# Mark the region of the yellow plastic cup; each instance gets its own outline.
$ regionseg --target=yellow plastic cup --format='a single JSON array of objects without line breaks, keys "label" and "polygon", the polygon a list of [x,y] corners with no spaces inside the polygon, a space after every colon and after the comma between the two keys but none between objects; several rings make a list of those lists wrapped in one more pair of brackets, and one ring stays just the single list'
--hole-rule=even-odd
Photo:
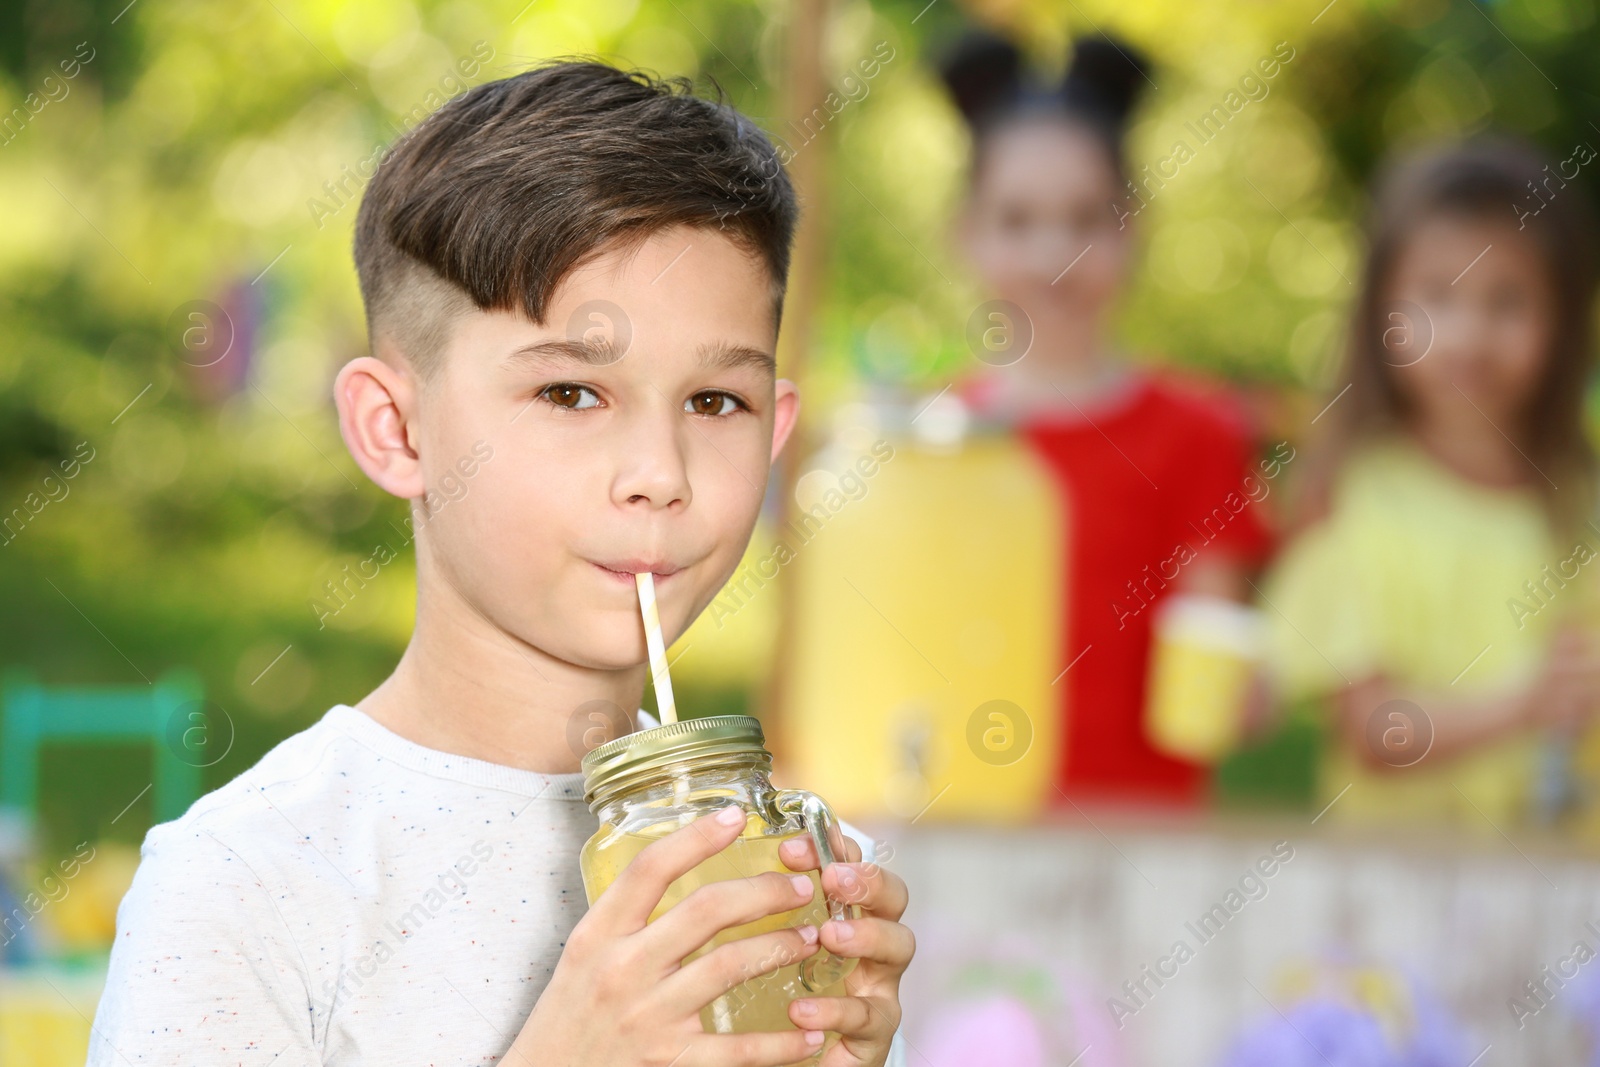
[{"label": "yellow plastic cup", "polygon": [[1168,754],[1199,762],[1213,762],[1234,749],[1242,738],[1249,688],[1262,660],[1264,620],[1260,611],[1247,605],[1213,596],[1179,595],[1164,603],[1155,622],[1146,721],[1151,743]]}]

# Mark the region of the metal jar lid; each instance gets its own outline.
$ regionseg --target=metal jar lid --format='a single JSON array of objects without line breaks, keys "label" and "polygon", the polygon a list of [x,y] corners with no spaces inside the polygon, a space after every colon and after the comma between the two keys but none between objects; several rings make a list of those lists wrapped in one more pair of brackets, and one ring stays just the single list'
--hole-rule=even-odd
[{"label": "metal jar lid", "polygon": [[686,719],[625,735],[599,745],[582,758],[581,764],[584,775],[585,802],[593,806],[596,795],[604,789],[649,775],[670,765],[691,761],[746,755],[758,756],[770,762],[770,755],[764,747],[764,733],[758,719],[747,715],[719,715]]}]

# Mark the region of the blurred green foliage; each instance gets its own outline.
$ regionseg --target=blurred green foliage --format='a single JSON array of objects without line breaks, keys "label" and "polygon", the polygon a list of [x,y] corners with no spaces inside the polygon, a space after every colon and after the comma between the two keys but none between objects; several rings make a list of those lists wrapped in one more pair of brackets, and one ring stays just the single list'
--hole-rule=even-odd
[{"label": "blurred green foliage", "polygon": [[[268,0],[260,5],[170,0],[21,0],[0,10],[0,212],[0,518],[26,511],[0,548],[0,666],[23,665],[49,683],[132,683],[179,664],[195,668],[238,732],[230,751],[206,773],[214,787],[336,702],[357,700],[390,669],[410,629],[414,588],[408,555],[386,567],[323,626],[313,605],[326,586],[382,544],[398,547],[403,506],[364,481],[341,444],[328,391],[334,372],[365,345],[349,245],[362,162],[453,92],[557,54],[582,53],[720,82],[735,103],[777,135],[788,6],[769,0],[538,0]],[[826,45],[829,81],[836,84],[885,41],[895,57],[823,133],[831,142],[828,284],[809,385],[813,419],[869,381],[924,390],[963,368],[962,326],[979,296],[946,239],[965,171],[965,134],[927,62],[973,13],[1013,28],[1043,66],[1059,65],[1070,37],[1096,26],[1118,30],[1158,61],[1132,142],[1134,166],[1157,159],[1282,41],[1295,51],[1268,87],[1172,177],[1139,218],[1146,259],[1125,311],[1130,350],[1293,388],[1322,382],[1358,269],[1361,187],[1390,148],[1497,124],[1526,132],[1562,158],[1579,139],[1599,143],[1594,16],[1591,0],[1472,2],[1361,0],[1280,4],[1017,0],[963,7],[952,0],[837,0]],[[108,833],[137,841],[149,812],[110,822],[146,780],[130,752],[52,763],[51,835],[65,841]],[[227,328],[231,346],[215,365],[196,366],[221,334],[185,346],[185,331]],[[198,300],[226,309],[228,320],[191,316]],[[60,464],[93,453],[68,480]]]}]

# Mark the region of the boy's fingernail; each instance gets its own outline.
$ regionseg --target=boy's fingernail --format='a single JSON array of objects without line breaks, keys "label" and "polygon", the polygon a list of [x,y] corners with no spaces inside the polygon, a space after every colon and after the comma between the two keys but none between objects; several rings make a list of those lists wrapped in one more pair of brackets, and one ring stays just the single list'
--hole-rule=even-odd
[{"label": "boy's fingernail", "polygon": [[807,1044],[813,1046],[817,1046],[821,1045],[826,1035],[821,1031],[806,1031],[805,1039]]},{"label": "boy's fingernail", "polygon": [[850,868],[841,866],[838,870],[837,878],[841,886],[845,889],[853,889],[857,884],[858,879],[854,870]]},{"label": "boy's fingernail", "polygon": [[[797,929],[804,943],[809,945],[817,942],[819,934],[817,927],[811,924],[806,924]],[[802,1007],[802,1014],[808,1014],[815,1011],[814,1005],[807,1005]]]},{"label": "boy's fingernail", "polygon": [[795,1000],[797,1014],[808,1017],[817,1015],[818,1010],[817,1004],[814,1001],[804,1000]]},{"label": "boy's fingernail", "polygon": [[804,874],[792,875],[790,879],[795,888],[797,893],[808,899],[813,896],[813,888],[810,879]]},{"label": "boy's fingernail", "polygon": [[715,817],[716,821],[727,826],[737,825],[745,820],[745,813],[739,805],[731,805],[718,812]]},{"label": "boy's fingernail", "polygon": [[849,923],[841,921],[835,920],[830,923],[835,932],[835,939],[839,941],[847,941],[853,938],[854,933],[853,928]]}]

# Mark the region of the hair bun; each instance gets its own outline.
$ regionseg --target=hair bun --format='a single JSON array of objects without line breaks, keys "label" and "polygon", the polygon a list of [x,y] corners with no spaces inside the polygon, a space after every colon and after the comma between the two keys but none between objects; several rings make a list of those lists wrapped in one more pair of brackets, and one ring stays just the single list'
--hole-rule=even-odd
[{"label": "hair bun", "polygon": [[1016,45],[1008,39],[983,29],[969,29],[946,53],[939,65],[939,73],[956,105],[970,125],[976,126],[986,114],[1013,101],[1021,91],[1022,55]]},{"label": "hair bun", "polygon": [[1074,44],[1072,61],[1059,91],[1068,105],[1098,112],[1117,126],[1123,126],[1148,80],[1149,62],[1139,50],[1119,39],[1103,34],[1096,34],[1078,39]]}]

